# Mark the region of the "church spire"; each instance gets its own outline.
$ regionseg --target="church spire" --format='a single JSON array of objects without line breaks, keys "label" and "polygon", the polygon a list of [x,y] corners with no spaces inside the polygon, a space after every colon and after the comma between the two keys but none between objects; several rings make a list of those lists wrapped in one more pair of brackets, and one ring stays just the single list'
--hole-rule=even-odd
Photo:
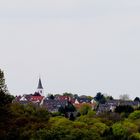
[{"label": "church spire", "polygon": [[41,80],[41,78],[39,78],[39,80],[37,90],[40,95],[43,96],[43,88]]},{"label": "church spire", "polygon": [[42,82],[41,83],[41,78],[39,78],[38,86],[37,89],[43,89]]}]

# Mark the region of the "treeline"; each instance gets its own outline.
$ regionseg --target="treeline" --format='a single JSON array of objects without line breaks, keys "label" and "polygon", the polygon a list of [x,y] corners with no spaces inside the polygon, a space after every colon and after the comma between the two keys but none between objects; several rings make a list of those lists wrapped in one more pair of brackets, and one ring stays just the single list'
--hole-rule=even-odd
[{"label": "treeline", "polygon": [[[116,108],[115,112],[108,112],[97,115],[95,111],[89,106],[85,104],[78,111],[75,117],[74,116],[66,117],[63,112],[53,113],[48,112],[45,108],[37,107],[31,104],[25,105],[18,104],[16,103],[12,103],[14,97],[10,95],[5,84],[4,74],[0,70],[0,139],[3,140],[81,140],[136,140],[140,140],[140,112],[139,108],[135,110],[128,106],[118,107]],[[104,98],[101,93],[96,97],[100,102],[104,102]]]},{"label": "treeline", "polygon": [[86,140],[140,140],[140,110],[136,110],[128,115],[127,118],[123,113],[125,112],[117,113],[106,113],[98,115],[92,110],[90,108],[86,109],[88,112],[84,112],[85,109],[81,110],[81,113],[83,110],[83,115],[78,115],[75,119],[71,120],[70,118],[65,118],[63,115],[50,113],[45,109],[36,107],[32,105],[10,104],[9,103],[0,107],[0,139],[3,140],[59,140],[79,140],[77,139]]}]

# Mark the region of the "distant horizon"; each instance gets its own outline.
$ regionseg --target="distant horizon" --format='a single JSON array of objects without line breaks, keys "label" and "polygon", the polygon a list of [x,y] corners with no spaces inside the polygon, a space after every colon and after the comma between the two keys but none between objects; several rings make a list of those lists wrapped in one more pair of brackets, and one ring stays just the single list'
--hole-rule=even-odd
[{"label": "distant horizon", "polygon": [[[58,94],[63,95],[65,93],[69,93],[74,94],[72,95],[77,94],[78,96],[82,96],[82,95],[94,97],[96,96],[96,94],[100,92],[101,93],[105,96],[111,96],[115,99],[120,99],[120,97],[116,98],[111,94],[109,94],[99,91],[95,93],[95,95],[86,94],[82,94],[74,93],[69,91],[69,92],[68,91],[64,91],[60,93],[61,92],[57,93],[59,92],[53,93],[55,92],[51,93],[53,92],[47,92],[44,90],[44,96],[47,96],[49,94],[54,94],[52,95]],[[21,94],[23,93],[20,94],[12,93],[9,91],[11,95],[17,96],[21,95],[21,96],[25,94],[26,95],[30,94],[35,94],[33,93],[37,92],[37,84],[36,86],[36,90],[32,91],[32,93],[31,92],[29,93],[25,93]],[[125,93],[126,94],[128,95],[130,100],[135,100],[131,98],[129,94]],[[38,80],[41,79],[42,82],[42,80],[41,75],[40,77],[39,75]],[[121,94],[118,96],[123,95],[125,94]],[[43,89],[45,89],[44,87],[43,85]],[[8,86],[6,83],[7,87],[8,87]],[[140,96],[135,96],[138,97]]]}]

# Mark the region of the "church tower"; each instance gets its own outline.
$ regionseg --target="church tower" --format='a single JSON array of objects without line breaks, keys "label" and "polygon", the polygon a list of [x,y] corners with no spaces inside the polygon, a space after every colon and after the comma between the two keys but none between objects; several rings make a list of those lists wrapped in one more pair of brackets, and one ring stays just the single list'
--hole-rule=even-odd
[{"label": "church tower", "polygon": [[43,88],[41,80],[41,78],[39,78],[38,87],[37,86],[37,91],[42,97],[43,95]]}]

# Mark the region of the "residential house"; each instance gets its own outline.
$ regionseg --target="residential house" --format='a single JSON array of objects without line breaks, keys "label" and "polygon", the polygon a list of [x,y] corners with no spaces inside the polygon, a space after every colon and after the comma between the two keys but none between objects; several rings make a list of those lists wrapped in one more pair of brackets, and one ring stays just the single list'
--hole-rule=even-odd
[{"label": "residential house", "polygon": [[97,104],[97,103],[93,98],[92,100],[87,98],[78,98],[74,100],[76,101],[72,104],[78,109],[81,108],[83,104],[86,104],[92,107],[92,109],[95,109]]},{"label": "residential house", "polygon": [[114,112],[116,107],[120,105],[128,105],[134,107],[132,108],[136,108],[140,106],[140,103],[138,101],[134,101],[128,100],[129,101],[121,100],[109,100],[104,104],[99,104],[97,111],[97,113],[108,112]]},{"label": "residential house", "polygon": [[44,102],[40,105],[43,107],[47,108],[48,111],[53,112],[58,112],[58,111],[60,107],[64,107],[68,105],[68,101],[66,100],[62,100],[50,99],[46,98],[42,101]]}]

